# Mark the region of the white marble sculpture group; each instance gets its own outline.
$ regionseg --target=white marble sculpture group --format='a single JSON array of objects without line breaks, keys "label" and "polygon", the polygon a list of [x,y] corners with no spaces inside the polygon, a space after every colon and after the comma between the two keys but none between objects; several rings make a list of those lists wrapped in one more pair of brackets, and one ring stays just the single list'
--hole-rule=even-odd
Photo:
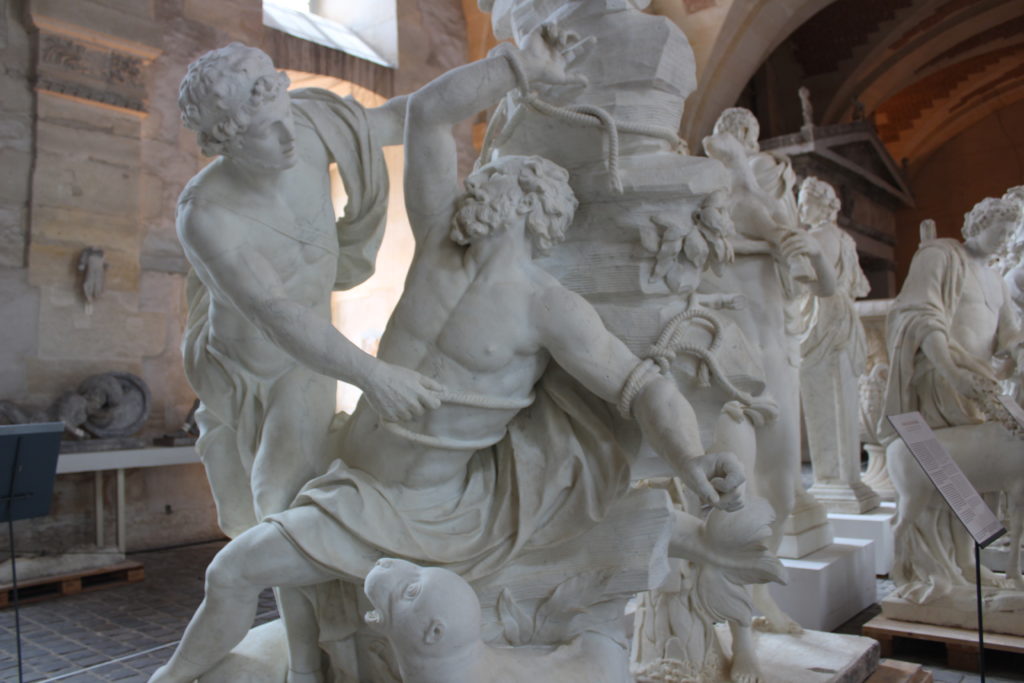
[{"label": "white marble sculpture group", "polygon": [[[188,184],[178,203],[178,234],[193,268],[184,352],[187,376],[201,399],[199,444],[228,543],[207,570],[206,595],[173,655],[152,683],[233,680],[231,652],[250,632],[260,590],[274,586],[287,640],[289,682],[632,681],[758,681],[754,613],[764,615],[760,628],[783,634],[801,630],[771,600],[765,586],[786,576],[775,554],[802,487],[799,480],[801,395],[820,494],[862,512],[878,501],[859,478],[857,379],[864,365],[864,336],[851,302],[867,290],[852,241],[837,225],[838,200],[830,186],[810,177],[799,186],[787,159],[759,151],[756,119],[745,109],[728,109],[703,144],[707,157],[690,155],[677,135],[684,100],[695,87],[694,57],[685,36],[667,19],[643,14],[638,0],[479,0],[503,42],[488,58],[453,71],[374,110],[319,90],[287,91],[288,81],[261,51],[236,44],[204,55],[191,66],[179,93],[183,119],[213,161]],[[417,249],[403,292],[374,359],[330,325],[329,294],[367,279],[381,241],[388,188],[380,147],[405,141],[405,199]],[[451,126],[496,105],[477,166],[460,187]],[[365,396],[351,416],[333,413],[337,379],[362,387]],[[336,161],[350,200],[336,222],[326,168]],[[662,460],[666,477],[633,482],[633,465],[650,456]],[[639,593],[631,645],[622,619],[626,602]],[[729,622],[732,657],[719,646],[714,624]],[[975,382],[955,371],[947,379],[965,390]],[[894,365],[896,382],[918,376]],[[260,680],[284,683],[271,666]],[[961,256],[961,279],[974,272]],[[981,330],[973,318],[956,329]]]}]

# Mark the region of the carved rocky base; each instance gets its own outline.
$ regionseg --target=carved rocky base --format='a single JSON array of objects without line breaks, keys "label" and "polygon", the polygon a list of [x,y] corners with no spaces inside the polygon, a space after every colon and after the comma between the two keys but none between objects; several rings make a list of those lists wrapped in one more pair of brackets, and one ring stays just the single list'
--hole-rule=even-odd
[{"label": "carved rocky base", "polygon": [[860,481],[849,483],[825,483],[815,482],[808,491],[830,512],[853,514],[861,514],[869,512],[877,508],[881,501],[880,496],[869,486]]},{"label": "carved rocky base", "polygon": [[283,622],[279,619],[252,629],[239,645],[237,645],[225,659],[213,669],[198,679],[198,683],[236,683],[243,680],[249,683],[285,683],[287,675],[288,650]]},{"label": "carved rocky base", "polygon": [[[760,683],[860,683],[873,674],[879,663],[880,651],[878,642],[869,638],[807,630],[800,635],[764,633],[759,632],[754,635],[756,649],[761,670]],[[723,647],[731,657],[731,640],[729,629],[722,624],[717,631]]]},{"label": "carved rocky base", "polygon": [[796,506],[784,526],[784,535],[776,556],[781,558],[798,559],[830,545],[833,540],[833,531],[828,519],[828,510],[807,492],[802,492],[798,495]]},{"label": "carved rocky base", "polygon": [[[861,683],[875,671],[879,662],[878,642],[868,638],[815,631],[806,631],[798,635],[755,632],[754,641],[762,675],[758,678],[761,683]],[[287,653],[283,625],[279,619],[251,630],[247,636],[218,667],[199,679],[197,683],[285,683],[287,675]],[[731,659],[732,647],[730,630],[724,623],[715,629],[723,649]],[[678,680],[671,678],[659,678],[659,682]],[[671,664],[666,662],[665,671],[671,671]],[[693,680],[688,678],[678,678],[679,682]]]},{"label": "carved rocky base", "polygon": [[868,456],[868,461],[866,469],[861,478],[862,482],[868,486],[885,502],[895,502],[896,494],[888,473],[884,447],[877,444],[863,444]]},{"label": "carved rocky base", "polygon": [[[961,585],[956,587],[947,595],[922,605],[891,594],[881,602],[882,615],[890,619],[960,628],[969,630],[977,628],[976,590],[974,585]],[[984,628],[988,632],[1024,636],[1024,591],[983,587]]]}]

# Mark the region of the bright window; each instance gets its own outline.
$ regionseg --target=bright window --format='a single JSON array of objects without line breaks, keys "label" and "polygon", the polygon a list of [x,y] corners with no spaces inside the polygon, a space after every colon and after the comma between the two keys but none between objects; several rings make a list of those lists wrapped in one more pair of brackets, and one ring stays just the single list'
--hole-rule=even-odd
[{"label": "bright window", "polygon": [[263,19],[264,25],[312,42],[345,52],[388,67],[398,67],[398,56],[396,0],[263,0]]}]

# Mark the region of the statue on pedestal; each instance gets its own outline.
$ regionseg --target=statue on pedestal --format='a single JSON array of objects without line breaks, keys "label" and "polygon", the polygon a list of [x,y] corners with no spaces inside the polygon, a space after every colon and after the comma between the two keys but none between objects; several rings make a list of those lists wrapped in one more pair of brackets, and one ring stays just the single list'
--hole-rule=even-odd
[{"label": "statue on pedestal", "polygon": [[864,328],[853,305],[854,300],[867,295],[870,286],[860,267],[854,240],[836,224],[840,205],[832,185],[810,176],[801,183],[798,202],[800,221],[820,247],[826,259],[832,263],[836,278],[836,292],[830,297],[807,297],[805,312],[809,328],[801,343],[800,393],[814,478],[810,493],[832,511],[859,514],[879,506],[879,497],[860,479],[860,458],[858,381],[864,370],[867,352]]},{"label": "statue on pedestal", "polygon": [[[888,346],[891,364],[886,394],[884,416],[918,410],[980,493],[1006,491],[1012,530],[1010,546],[1019,545],[1024,501],[1024,445],[1005,409],[995,400],[999,390],[993,361],[1008,360],[1022,340],[1019,320],[1003,279],[989,264],[1021,219],[1021,207],[1009,200],[986,198],[965,215],[963,230],[964,243],[945,238],[923,242],[914,257],[908,275],[888,317]],[[878,430],[889,444],[886,452],[889,473],[898,494],[898,519],[895,530],[895,559],[892,575],[897,593],[883,602],[883,613],[892,618],[974,628],[974,564],[970,539],[883,417]],[[987,629],[1022,634],[1020,613],[1024,594],[995,590],[1007,582],[982,567],[988,602],[1002,611],[986,619]],[[1012,552],[1007,577],[1008,584],[1023,589],[1017,556]]]},{"label": "statue on pedestal", "polygon": [[[324,456],[336,458],[326,472],[305,484],[292,506],[239,535],[220,552],[208,570],[206,596],[169,663],[154,673],[153,682],[190,681],[213,668],[248,631],[258,595],[265,586],[308,587],[322,598],[339,580],[362,580],[381,556],[397,556],[447,567],[486,592],[489,576],[509,577],[532,551],[546,559],[546,578],[531,580],[534,590],[559,574],[552,555],[587,531],[614,522],[618,501],[632,499],[633,517],[618,523],[626,537],[611,541],[612,548],[638,543],[645,588],[663,553],[741,570],[747,580],[775,580],[780,572],[777,561],[761,551],[728,554],[706,541],[700,519],[668,509],[664,495],[627,494],[630,464],[637,452],[607,428],[618,420],[635,419],[641,435],[705,505],[736,510],[743,469],[733,455],[704,451],[694,411],[653,359],[640,359],[605,328],[595,309],[539,267],[532,257],[561,243],[577,207],[565,170],[538,156],[504,156],[475,170],[458,191],[452,125],[493,103],[520,81],[570,83],[563,54],[573,47],[566,35],[550,29],[530,33],[523,46],[446,74],[411,97],[408,105],[405,196],[418,247],[407,285],[379,348],[382,359],[431,378],[421,381],[438,403],[418,416],[390,415],[365,398],[350,418],[338,417]],[[626,655],[618,636],[625,596],[636,591],[637,578],[591,577],[592,588],[560,608],[569,578],[551,586],[554,631],[533,643],[551,646],[579,639],[620,665],[607,668],[608,681],[626,681]],[[312,612],[289,622],[289,682],[323,680],[318,643],[331,653],[351,653],[351,647],[331,648],[359,630],[340,590],[331,605],[341,624]],[[522,636],[530,603],[505,589],[490,607],[491,623],[504,624],[506,641]],[[334,669],[351,672],[355,662],[333,660]],[[579,609],[589,618],[570,626]]]}]

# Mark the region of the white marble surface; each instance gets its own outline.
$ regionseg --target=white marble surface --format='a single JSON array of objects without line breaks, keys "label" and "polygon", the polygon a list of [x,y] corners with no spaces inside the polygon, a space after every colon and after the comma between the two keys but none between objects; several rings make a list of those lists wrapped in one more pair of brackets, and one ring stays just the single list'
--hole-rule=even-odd
[{"label": "white marble surface", "polygon": [[[785,634],[759,633],[755,634],[755,644],[764,672],[758,683],[863,683],[875,670],[879,662],[880,650],[877,641],[869,638],[809,630],[797,635]],[[719,636],[728,652],[731,645],[728,629],[719,628]]]},{"label": "white marble surface", "polygon": [[836,538],[830,546],[799,559],[784,559],[783,563],[787,570],[788,580],[786,585],[772,585],[770,589],[778,604],[804,628],[831,631],[876,601],[874,542],[863,539]]},{"label": "white marble surface", "polygon": [[873,540],[875,549],[875,575],[882,576],[890,573],[894,556],[894,525],[896,513],[896,503],[883,502],[876,510],[865,514],[829,513],[828,517],[837,536]]}]

